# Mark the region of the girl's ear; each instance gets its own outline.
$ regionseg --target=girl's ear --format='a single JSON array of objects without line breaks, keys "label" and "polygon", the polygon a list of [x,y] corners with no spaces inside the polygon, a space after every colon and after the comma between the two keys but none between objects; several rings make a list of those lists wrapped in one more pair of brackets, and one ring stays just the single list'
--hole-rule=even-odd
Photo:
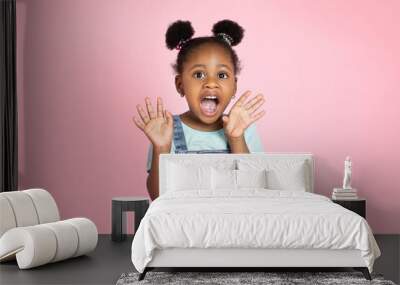
[{"label": "girl's ear", "polygon": [[184,95],[183,87],[182,84],[182,80],[181,75],[176,75],[175,78],[175,84],[177,92],[181,95],[182,98]]}]

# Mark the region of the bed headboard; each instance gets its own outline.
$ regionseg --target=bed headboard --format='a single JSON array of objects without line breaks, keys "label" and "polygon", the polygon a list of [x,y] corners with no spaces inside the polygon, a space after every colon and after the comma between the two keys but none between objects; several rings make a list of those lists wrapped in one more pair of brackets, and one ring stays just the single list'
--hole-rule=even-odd
[{"label": "bed headboard", "polygon": [[260,162],[271,165],[288,161],[304,162],[305,168],[306,192],[314,192],[314,164],[313,155],[310,153],[262,153],[240,154],[227,154],[207,153],[205,154],[161,154],[159,162],[159,191],[160,195],[166,192],[167,171],[169,163],[178,163],[190,167],[190,166],[205,165],[205,164],[218,167],[231,166],[236,169],[238,161],[246,163]]}]

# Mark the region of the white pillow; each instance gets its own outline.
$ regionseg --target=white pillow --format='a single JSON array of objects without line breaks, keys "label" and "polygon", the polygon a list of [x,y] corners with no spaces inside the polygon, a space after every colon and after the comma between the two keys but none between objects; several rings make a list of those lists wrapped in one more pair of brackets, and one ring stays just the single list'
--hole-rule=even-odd
[{"label": "white pillow", "polygon": [[236,170],[230,169],[220,169],[213,167],[212,170],[212,187],[214,190],[225,189],[236,190]]},{"label": "white pillow", "polygon": [[291,159],[270,159],[266,160],[258,159],[253,159],[249,160],[238,160],[238,168],[241,170],[259,170],[266,169],[267,188],[274,190],[283,190],[306,191],[310,182],[307,180],[309,170],[307,166],[307,162],[305,160]]},{"label": "white pillow", "polygon": [[167,167],[168,167],[167,174],[168,172],[166,187],[167,191],[174,191],[197,190],[206,189],[210,190],[212,185],[211,182],[211,167],[207,166],[195,166],[191,165],[189,166],[170,162]]},{"label": "white pillow", "polygon": [[268,170],[267,173],[268,188],[275,190],[285,190],[302,191],[306,191],[307,184],[305,172],[305,164],[301,163],[289,168],[278,169],[278,168]]},{"label": "white pillow", "polygon": [[243,188],[268,188],[267,179],[267,173],[266,169],[261,169],[263,170],[236,170],[237,178],[237,187],[238,189]]}]

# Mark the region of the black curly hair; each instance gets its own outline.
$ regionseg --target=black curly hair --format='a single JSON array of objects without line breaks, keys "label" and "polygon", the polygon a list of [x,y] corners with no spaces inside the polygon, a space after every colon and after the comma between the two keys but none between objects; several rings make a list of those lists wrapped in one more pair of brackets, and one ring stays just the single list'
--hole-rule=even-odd
[{"label": "black curly hair", "polygon": [[[226,50],[230,55],[234,68],[234,73],[235,75],[239,73],[241,68],[240,66],[240,62],[236,53],[231,47],[240,43],[244,34],[244,29],[235,22],[228,20],[222,20],[213,25],[212,31],[214,36],[191,38],[194,34],[194,30],[190,22],[178,20],[171,24],[168,28],[166,34],[166,45],[168,49],[175,49],[177,46],[181,47],[177,56],[177,60],[172,66],[174,70],[177,74],[182,74],[183,64],[190,54],[192,52],[201,45],[208,43],[215,43],[226,49]],[[220,33],[227,34],[231,43],[229,44]]]}]

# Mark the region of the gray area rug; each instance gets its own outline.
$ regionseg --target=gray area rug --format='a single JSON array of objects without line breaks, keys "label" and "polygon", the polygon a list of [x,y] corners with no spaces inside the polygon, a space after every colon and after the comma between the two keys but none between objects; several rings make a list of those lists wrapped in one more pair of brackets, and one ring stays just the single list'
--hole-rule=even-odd
[{"label": "gray area rug", "polygon": [[166,284],[178,285],[189,284],[221,284],[225,285],[238,284],[262,284],[275,285],[280,284],[284,285],[305,284],[329,284],[327,285],[364,284],[395,285],[394,281],[384,280],[382,275],[371,274],[372,281],[366,280],[361,272],[161,272],[151,271],[146,274],[145,280],[138,281],[139,273],[123,273],[115,285],[151,284],[161,285]]}]

